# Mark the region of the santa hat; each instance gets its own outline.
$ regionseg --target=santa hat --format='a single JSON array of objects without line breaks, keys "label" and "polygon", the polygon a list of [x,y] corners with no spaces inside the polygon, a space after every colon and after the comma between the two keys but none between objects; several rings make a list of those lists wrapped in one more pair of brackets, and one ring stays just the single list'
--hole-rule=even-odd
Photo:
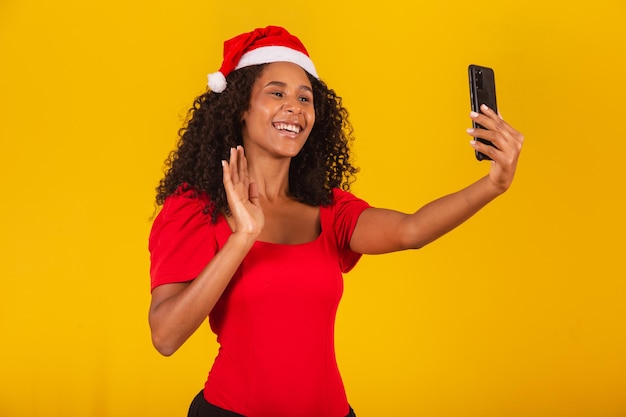
[{"label": "santa hat", "polygon": [[275,26],[268,26],[264,28],[257,28],[251,32],[242,34],[224,42],[223,62],[219,71],[208,75],[208,85],[213,92],[220,93],[226,89],[226,77],[233,71],[248,66],[276,62],[289,62],[297,64],[314,77],[319,78],[306,49],[300,40],[281,27]]}]

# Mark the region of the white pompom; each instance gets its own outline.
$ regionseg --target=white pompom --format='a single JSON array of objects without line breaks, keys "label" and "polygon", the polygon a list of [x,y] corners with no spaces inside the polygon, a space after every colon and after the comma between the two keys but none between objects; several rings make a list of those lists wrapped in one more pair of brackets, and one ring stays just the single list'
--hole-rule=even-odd
[{"label": "white pompom", "polygon": [[212,92],[220,93],[224,91],[226,87],[227,83],[225,78],[223,74],[218,71],[208,75],[208,85]]}]

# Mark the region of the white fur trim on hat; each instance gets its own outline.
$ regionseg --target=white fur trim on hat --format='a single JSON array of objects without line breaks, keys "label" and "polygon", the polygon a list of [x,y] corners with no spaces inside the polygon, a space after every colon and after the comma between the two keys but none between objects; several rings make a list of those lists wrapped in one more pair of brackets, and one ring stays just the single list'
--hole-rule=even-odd
[{"label": "white fur trim on hat", "polygon": [[290,62],[298,65],[310,74],[316,78],[319,78],[312,60],[305,54],[291,48],[282,46],[267,46],[257,48],[243,54],[235,69],[239,69],[244,67],[261,64],[276,62]]}]

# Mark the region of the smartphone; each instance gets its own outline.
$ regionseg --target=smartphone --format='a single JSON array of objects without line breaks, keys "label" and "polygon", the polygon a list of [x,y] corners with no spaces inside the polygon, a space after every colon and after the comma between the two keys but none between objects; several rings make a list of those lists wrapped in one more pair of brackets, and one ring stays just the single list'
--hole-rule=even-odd
[{"label": "smartphone", "polygon": [[[484,104],[497,113],[497,108],[495,84],[494,70],[489,67],[471,64],[468,69],[470,89],[471,109],[476,112],[480,112],[480,106]],[[480,161],[485,160],[491,160],[491,158],[481,152],[475,151],[476,159]],[[477,140],[491,146],[495,146],[489,141],[478,137]],[[480,124],[473,122],[473,128],[484,128]]]}]

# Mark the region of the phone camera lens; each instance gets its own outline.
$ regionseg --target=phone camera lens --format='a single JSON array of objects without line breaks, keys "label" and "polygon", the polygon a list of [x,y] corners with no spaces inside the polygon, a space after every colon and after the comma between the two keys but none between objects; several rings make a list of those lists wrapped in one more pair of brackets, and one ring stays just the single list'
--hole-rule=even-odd
[{"label": "phone camera lens", "polygon": [[482,74],[483,73],[479,72],[476,78],[476,86],[478,90],[482,90],[483,88],[483,79]]}]

